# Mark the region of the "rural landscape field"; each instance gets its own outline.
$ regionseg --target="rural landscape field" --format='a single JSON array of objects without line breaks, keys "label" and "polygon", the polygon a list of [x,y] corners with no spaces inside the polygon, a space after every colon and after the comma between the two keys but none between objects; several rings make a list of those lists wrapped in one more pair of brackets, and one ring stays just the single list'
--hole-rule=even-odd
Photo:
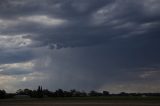
[{"label": "rural landscape field", "polygon": [[86,91],[80,91],[73,89],[69,91],[64,91],[66,90],[59,89],[55,91],[50,91],[47,89],[43,89],[42,86],[38,86],[37,90],[24,89],[20,89],[15,93],[8,93],[4,90],[0,90],[0,106],[45,106],[90,106],[160,106],[160,93],[127,93],[123,92],[115,94],[111,93],[107,91],[100,92],[96,91],[84,92]]},{"label": "rural landscape field", "polygon": [[160,0],[0,0],[0,106],[160,106]]},{"label": "rural landscape field", "polygon": [[151,101],[145,100],[56,100],[52,99],[38,100],[31,99],[33,100],[6,100],[0,101],[0,106],[160,106],[160,101],[152,100]]}]

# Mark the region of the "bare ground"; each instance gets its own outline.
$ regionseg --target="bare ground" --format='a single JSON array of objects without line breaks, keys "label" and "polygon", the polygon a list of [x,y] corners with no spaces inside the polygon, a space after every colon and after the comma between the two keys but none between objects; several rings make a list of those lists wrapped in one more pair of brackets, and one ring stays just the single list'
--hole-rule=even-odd
[{"label": "bare ground", "polygon": [[96,100],[98,101],[94,100],[75,100],[77,101],[73,100],[45,100],[41,99],[43,100],[1,100],[0,102],[0,106],[160,106],[160,101],[137,101],[131,100],[133,101],[127,100]]}]

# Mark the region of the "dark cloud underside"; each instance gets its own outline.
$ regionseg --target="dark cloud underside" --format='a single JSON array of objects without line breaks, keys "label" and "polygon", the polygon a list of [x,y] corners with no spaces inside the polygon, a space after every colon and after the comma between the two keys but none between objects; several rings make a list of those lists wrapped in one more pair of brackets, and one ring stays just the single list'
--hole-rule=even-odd
[{"label": "dark cloud underside", "polygon": [[[88,90],[96,89],[97,90],[102,89],[109,90],[113,92],[119,92],[125,90],[129,92],[139,92],[148,91],[155,92],[159,91],[160,86],[158,85],[159,81],[158,75],[160,74],[160,49],[159,45],[160,35],[160,11],[159,13],[160,5],[160,0],[142,0],[138,1],[124,0],[1,0],[0,3],[0,69],[0,79],[4,81],[0,84],[3,88],[7,88],[8,90],[15,89],[18,87],[25,87],[29,86],[34,89],[35,84],[41,84],[51,89],[61,88],[66,89],[70,89],[72,88]],[[7,83],[7,79],[13,81],[13,83]],[[3,77],[7,75],[6,79]]]}]

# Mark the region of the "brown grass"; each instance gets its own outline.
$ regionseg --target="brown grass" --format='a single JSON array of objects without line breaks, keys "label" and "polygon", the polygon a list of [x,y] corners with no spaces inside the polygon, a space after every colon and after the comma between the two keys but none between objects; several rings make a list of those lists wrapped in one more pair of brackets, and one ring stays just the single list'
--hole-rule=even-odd
[{"label": "brown grass", "polygon": [[136,101],[132,100],[96,100],[98,101],[94,100],[50,100],[52,99],[48,100],[44,100],[42,99],[36,100],[38,99],[26,100],[19,100],[11,99],[13,100],[9,99],[11,100],[0,100],[0,106],[160,106],[160,102],[158,101],[153,101],[155,100],[149,101],[140,101],[134,100]]}]

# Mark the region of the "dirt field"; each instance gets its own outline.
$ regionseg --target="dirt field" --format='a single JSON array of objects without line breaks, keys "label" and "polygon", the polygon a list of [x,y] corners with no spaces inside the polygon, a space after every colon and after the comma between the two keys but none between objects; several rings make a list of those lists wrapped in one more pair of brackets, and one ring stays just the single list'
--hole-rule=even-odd
[{"label": "dirt field", "polygon": [[0,100],[0,106],[160,106],[160,101],[137,101],[131,100],[133,101],[125,100],[96,100],[98,101],[94,100],[75,100],[77,101],[73,100],[45,100],[41,99],[43,100]]}]

